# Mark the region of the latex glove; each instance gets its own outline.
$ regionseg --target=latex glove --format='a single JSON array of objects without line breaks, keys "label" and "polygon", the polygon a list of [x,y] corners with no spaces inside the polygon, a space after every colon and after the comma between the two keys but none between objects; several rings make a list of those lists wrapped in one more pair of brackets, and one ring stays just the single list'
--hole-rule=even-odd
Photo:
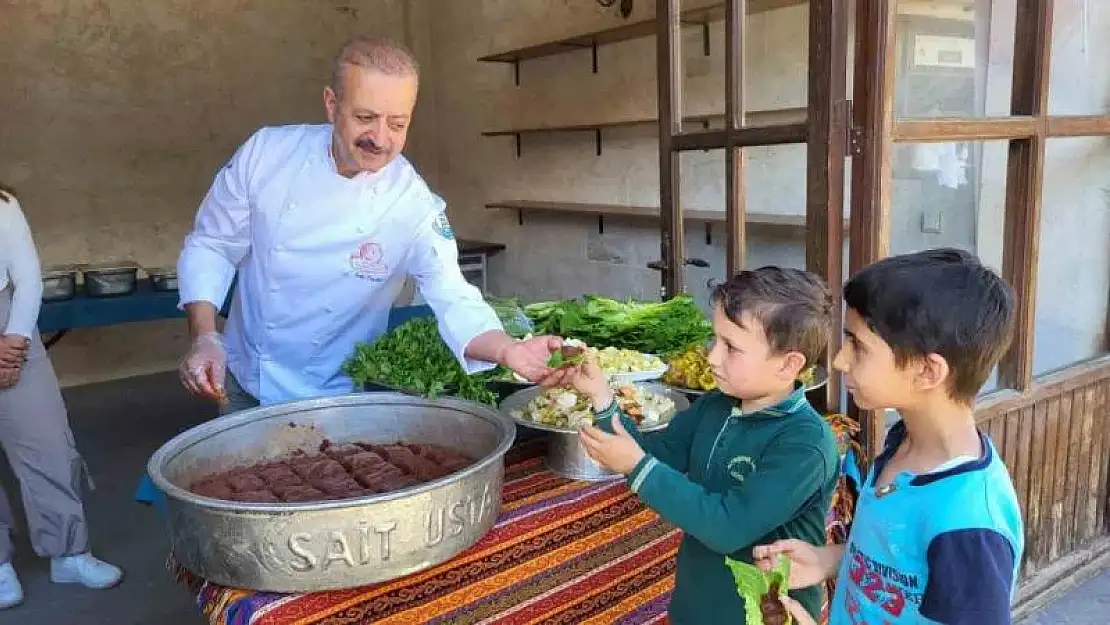
[{"label": "latex glove", "polygon": [[180,365],[179,372],[183,384],[188,391],[196,395],[210,398],[222,402],[226,397],[224,387],[227,357],[221,334],[215,332],[198,335]]},{"label": "latex glove", "polygon": [[0,366],[20,366],[26,361],[30,342],[26,337],[20,335],[8,334],[0,334]]},{"label": "latex glove", "polygon": [[18,384],[21,374],[21,366],[16,366],[0,365],[0,391],[12,388]]}]

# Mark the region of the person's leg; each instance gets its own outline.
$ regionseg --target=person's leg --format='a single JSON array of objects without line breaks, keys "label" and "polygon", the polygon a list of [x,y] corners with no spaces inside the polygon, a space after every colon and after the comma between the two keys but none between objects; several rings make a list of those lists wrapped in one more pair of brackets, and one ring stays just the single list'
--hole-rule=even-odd
[{"label": "person's leg", "polygon": [[223,416],[237,412],[258,407],[261,403],[242,387],[234,375],[228,372],[225,379],[225,392],[227,400],[220,408],[220,415]]},{"label": "person's leg", "polygon": [[121,575],[119,570],[92,557],[89,553],[88,529],[82,499],[82,480],[86,478],[84,463],[77,451],[54,370],[40,338],[36,335],[32,340],[19,382],[13,387],[0,393],[0,414],[5,415],[2,444],[20,484],[32,546],[40,556],[52,558],[52,580],[60,582],[78,582],[91,587],[108,587],[118,582]]}]

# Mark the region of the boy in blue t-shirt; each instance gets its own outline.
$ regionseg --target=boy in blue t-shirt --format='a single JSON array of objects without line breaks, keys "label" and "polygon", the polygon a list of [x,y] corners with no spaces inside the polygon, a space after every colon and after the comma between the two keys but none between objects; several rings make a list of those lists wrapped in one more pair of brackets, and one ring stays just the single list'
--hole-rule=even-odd
[{"label": "boy in blue t-shirt", "polygon": [[[887,625],[927,623],[991,625],[1012,623],[1010,607],[1024,544],[1020,507],[1008,473],[992,443],[975,425],[973,406],[976,395],[1009,345],[1013,323],[1014,296],[1005,282],[966,251],[940,249],[886,258],[860,272],[845,285],[845,341],[834,362],[857,406],[866,409],[895,408],[903,418],[888,434],[886,447],[863,482],[847,545],[818,547],[788,539],[754,549],[761,567],[770,568],[777,553],[788,554],[792,561],[791,587],[802,587],[836,576],[836,592],[830,604],[830,625]],[[787,598],[787,607],[801,625],[815,622]]]}]

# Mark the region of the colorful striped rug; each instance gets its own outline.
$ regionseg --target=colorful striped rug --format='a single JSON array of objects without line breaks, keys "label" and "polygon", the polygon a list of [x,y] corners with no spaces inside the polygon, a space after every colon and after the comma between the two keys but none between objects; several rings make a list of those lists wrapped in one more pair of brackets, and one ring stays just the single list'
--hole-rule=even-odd
[{"label": "colorful striped rug", "polygon": [[295,595],[259,593],[216,586],[195,577],[171,560],[170,567],[177,580],[191,586],[206,617],[215,625],[352,625],[476,624],[523,625],[535,623],[628,625],[663,622],[673,582],[674,561],[682,533],[643,506],[621,479],[593,484],[561,478],[543,468],[544,441],[534,441],[514,447],[507,456],[502,514],[493,529],[475,546],[440,566],[387,583],[348,590]]}]

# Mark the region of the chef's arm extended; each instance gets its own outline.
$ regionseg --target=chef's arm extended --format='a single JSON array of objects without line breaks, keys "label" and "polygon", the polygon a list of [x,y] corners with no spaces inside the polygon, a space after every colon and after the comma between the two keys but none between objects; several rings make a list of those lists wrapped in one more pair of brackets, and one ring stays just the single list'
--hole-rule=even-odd
[{"label": "chef's arm extended", "polygon": [[216,320],[218,309],[225,301],[234,278],[237,267],[250,249],[250,202],[248,193],[250,174],[265,136],[265,129],[257,132],[241,146],[230,160],[216,175],[212,185],[198,210],[193,230],[188,234],[177,265],[179,279],[180,305],[186,312],[191,336],[195,338],[216,331]]},{"label": "chef's arm extended", "polygon": [[442,338],[468,373],[476,373],[490,369],[501,362],[512,339],[506,335],[495,312],[485,301],[480,290],[466,281],[459,266],[457,244],[446,217],[445,208],[441,199],[432,195],[429,199],[437,205],[436,209],[419,230],[408,263],[408,271],[415,280],[422,295],[434,311]]}]

